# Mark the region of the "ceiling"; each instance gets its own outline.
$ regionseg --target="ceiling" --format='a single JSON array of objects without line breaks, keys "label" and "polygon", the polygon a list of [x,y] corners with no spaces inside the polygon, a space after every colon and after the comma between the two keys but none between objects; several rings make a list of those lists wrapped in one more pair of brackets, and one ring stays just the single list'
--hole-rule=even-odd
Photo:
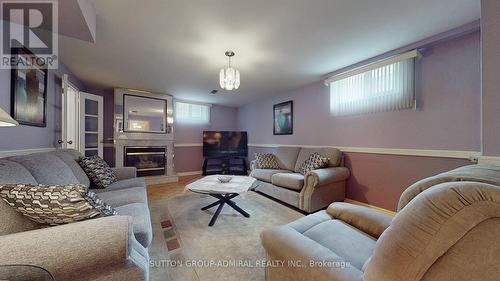
[{"label": "ceiling", "polygon": [[[326,74],[335,70],[479,19],[480,15],[480,0],[246,0],[106,0],[95,2],[97,17],[96,43],[91,43],[63,36],[60,37],[60,55],[64,63],[85,83],[97,88],[124,87],[173,94],[176,98],[234,106],[239,106],[259,99],[276,95],[321,79]],[[232,63],[241,73],[241,87],[235,91],[223,91],[219,85],[218,71],[228,63],[224,53],[228,48],[236,53]],[[219,93],[212,95],[208,92],[218,88]]]}]

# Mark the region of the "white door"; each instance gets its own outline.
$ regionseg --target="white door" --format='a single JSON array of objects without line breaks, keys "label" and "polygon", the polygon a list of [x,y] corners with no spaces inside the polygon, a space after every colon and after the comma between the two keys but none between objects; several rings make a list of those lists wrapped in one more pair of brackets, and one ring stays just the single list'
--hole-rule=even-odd
[{"label": "white door", "polygon": [[103,155],[103,97],[83,92],[79,92],[80,102],[80,141],[79,141],[81,153],[87,156],[99,155],[102,159]]},{"label": "white door", "polygon": [[69,82],[67,75],[63,75],[62,82],[62,126],[61,139],[58,140],[58,143],[61,144],[62,148],[74,149],[79,150],[79,105],[79,92],[77,88]]}]

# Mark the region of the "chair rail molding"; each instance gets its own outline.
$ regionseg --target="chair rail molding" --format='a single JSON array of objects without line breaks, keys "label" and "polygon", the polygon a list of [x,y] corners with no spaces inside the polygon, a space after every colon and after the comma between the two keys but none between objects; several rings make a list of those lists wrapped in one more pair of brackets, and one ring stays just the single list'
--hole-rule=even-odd
[{"label": "chair rail molding", "polygon": [[26,155],[28,154],[46,152],[54,151],[57,149],[52,147],[53,148],[36,148],[28,149],[14,150],[4,151],[0,151],[0,158],[2,158],[14,156]]},{"label": "chair rail molding", "polygon": [[475,162],[481,157],[481,152],[477,151],[467,151],[445,150],[436,150],[414,149],[386,148],[353,147],[338,146],[320,145],[297,145],[275,144],[248,144],[249,147],[253,147],[274,148],[279,146],[290,147],[322,148],[323,147],[336,148],[344,152],[359,153],[381,154],[392,155],[413,156],[430,157],[449,158],[468,159]]},{"label": "chair rail molding", "polygon": [[482,165],[496,165],[500,166],[500,156],[482,156],[478,158],[478,163]]}]

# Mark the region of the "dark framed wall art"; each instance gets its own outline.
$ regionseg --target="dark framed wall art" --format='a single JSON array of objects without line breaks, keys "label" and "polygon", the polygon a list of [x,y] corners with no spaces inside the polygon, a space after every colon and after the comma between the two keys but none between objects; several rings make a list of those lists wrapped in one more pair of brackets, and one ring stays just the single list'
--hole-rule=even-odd
[{"label": "dark framed wall art", "polygon": [[289,135],[293,134],[293,101],[289,101],[273,105],[273,135]]},{"label": "dark framed wall art", "polygon": [[13,54],[16,58],[16,61],[23,61],[24,67],[16,68],[12,68],[11,73],[11,114],[13,118],[21,124],[25,125],[41,127],[46,127],[47,86],[48,72],[46,68],[30,64],[30,59],[35,55],[25,48],[17,48],[12,50]]}]

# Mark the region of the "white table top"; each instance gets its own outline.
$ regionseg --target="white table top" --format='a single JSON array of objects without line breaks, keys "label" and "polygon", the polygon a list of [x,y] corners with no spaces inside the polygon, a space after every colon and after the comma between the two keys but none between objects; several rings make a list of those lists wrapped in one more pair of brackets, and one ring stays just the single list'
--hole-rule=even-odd
[{"label": "white table top", "polygon": [[203,193],[210,194],[208,193],[219,194],[237,193],[239,194],[247,192],[252,186],[256,179],[248,176],[230,176],[232,180],[227,183],[222,183],[216,178],[222,175],[211,175],[195,181],[187,185],[186,184],[186,188],[191,191],[199,193]]}]

